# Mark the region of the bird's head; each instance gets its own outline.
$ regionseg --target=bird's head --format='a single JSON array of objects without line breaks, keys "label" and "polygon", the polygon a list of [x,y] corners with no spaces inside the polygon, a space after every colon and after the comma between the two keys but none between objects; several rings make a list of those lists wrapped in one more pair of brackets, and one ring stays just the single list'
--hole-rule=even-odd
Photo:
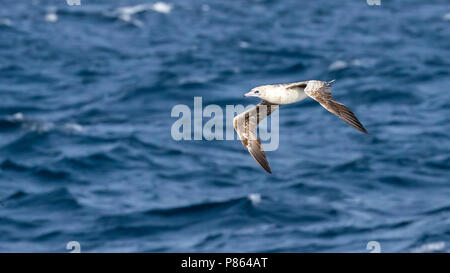
[{"label": "bird's head", "polygon": [[254,88],[249,92],[245,94],[244,93],[244,97],[257,97],[263,99],[265,99],[266,95],[266,91],[267,87],[265,86],[259,86]]}]

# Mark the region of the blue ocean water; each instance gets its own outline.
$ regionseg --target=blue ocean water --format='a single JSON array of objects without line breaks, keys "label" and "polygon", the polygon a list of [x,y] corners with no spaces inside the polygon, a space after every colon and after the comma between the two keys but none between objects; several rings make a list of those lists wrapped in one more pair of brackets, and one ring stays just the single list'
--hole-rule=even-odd
[{"label": "blue ocean water", "polygon": [[[80,242],[82,252],[366,252],[368,241],[379,241],[382,252],[447,252],[450,248],[450,3],[446,0],[381,0],[381,6],[370,6],[363,0],[276,1],[272,0],[166,0],[162,1],[81,0],[81,6],[68,6],[64,0],[3,0],[0,13],[0,252],[68,252],[65,245],[70,241]],[[353,110],[371,134],[365,136],[344,123],[310,99],[280,108],[280,149],[266,153],[274,174],[268,175],[254,161],[239,141],[176,141],[171,138],[171,126],[176,119],[170,117],[172,107],[178,104],[193,105],[194,96],[203,97],[203,105],[254,104],[256,100],[241,98],[243,94],[258,85],[309,80],[336,80],[333,88],[334,96]]]}]

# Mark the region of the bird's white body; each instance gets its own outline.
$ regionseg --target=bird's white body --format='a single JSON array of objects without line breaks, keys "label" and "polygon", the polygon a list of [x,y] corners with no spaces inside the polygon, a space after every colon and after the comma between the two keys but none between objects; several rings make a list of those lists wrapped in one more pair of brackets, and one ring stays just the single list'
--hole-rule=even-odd
[{"label": "bird's white body", "polygon": [[286,88],[286,85],[277,85],[267,86],[264,99],[269,102],[275,104],[281,105],[295,103],[302,100],[306,98],[307,96],[304,91],[304,88]]}]

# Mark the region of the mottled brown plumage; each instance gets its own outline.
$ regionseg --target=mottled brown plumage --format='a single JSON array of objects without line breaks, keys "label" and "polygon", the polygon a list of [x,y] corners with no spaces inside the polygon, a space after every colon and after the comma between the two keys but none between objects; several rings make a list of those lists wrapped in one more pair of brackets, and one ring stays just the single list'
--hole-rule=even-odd
[{"label": "mottled brown plumage", "polygon": [[332,113],[336,115],[350,125],[360,131],[367,134],[367,131],[354,114],[349,108],[333,99],[331,91],[331,82],[320,82],[318,80],[316,84],[312,84],[311,88],[306,88],[304,92],[310,97],[318,102],[327,110]]},{"label": "mottled brown plumage", "polygon": [[242,143],[247,149],[251,155],[257,162],[258,164],[268,172],[271,173],[271,170],[264,151],[261,144],[256,131],[258,124],[268,116],[274,111],[278,109],[279,105],[273,104],[263,101],[251,109],[250,109],[236,116],[233,120],[234,127],[239,136]]}]

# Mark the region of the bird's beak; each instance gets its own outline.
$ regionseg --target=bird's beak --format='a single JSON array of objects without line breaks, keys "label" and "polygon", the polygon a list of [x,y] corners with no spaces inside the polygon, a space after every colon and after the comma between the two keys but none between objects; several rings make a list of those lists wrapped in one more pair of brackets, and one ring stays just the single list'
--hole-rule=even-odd
[{"label": "bird's beak", "polygon": [[251,97],[256,95],[252,92],[254,91],[251,91],[243,95],[243,97]]}]

